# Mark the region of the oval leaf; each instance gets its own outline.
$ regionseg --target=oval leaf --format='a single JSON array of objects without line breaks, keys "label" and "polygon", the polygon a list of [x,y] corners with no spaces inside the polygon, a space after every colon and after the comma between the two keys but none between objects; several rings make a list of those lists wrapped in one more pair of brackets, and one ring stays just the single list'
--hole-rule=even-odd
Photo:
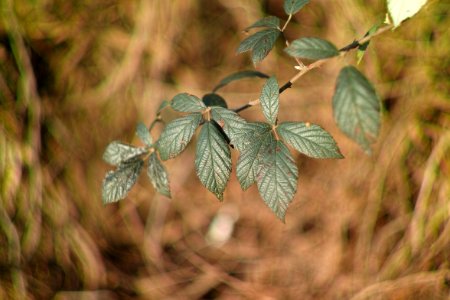
[{"label": "oval leaf", "polygon": [[224,108],[218,107],[212,107],[211,114],[212,112],[212,118],[223,130],[226,134],[230,140],[231,144],[240,150],[248,143],[251,137],[251,133],[249,133],[250,127],[247,122],[236,113],[230,110]]},{"label": "oval leaf", "polygon": [[167,160],[172,158],[176,156],[182,152],[186,147],[190,141],[196,129],[199,125],[202,120],[202,115],[199,113],[194,113],[181,118],[176,119],[169,123],[164,129],[157,143],[157,147],[159,151],[162,160]]},{"label": "oval leaf", "polygon": [[238,179],[242,189],[245,190],[247,189],[255,182],[259,164],[259,161],[264,150],[268,145],[272,143],[274,139],[271,133],[271,126],[265,123],[248,123],[255,125],[255,130],[253,130],[250,142],[244,149],[240,150],[240,155],[237,164],[236,171]]},{"label": "oval leaf", "polygon": [[140,122],[137,124],[136,133],[143,143],[150,147],[152,146],[153,140],[148,129],[147,128],[142,122]]},{"label": "oval leaf", "polygon": [[208,107],[217,106],[225,108],[228,108],[226,101],[220,95],[213,93],[208,93],[210,94],[205,94],[202,98],[203,103]]},{"label": "oval leaf", "polygon": [[278,133],[285,142],[290,145],[298,151],[308,156],[315,158],[343,158],[343,157],[338,148],[335,141],[331,135],[319,126],[317,125],[306,123],[286,122],[279,125],[276,129]]},{"label": "oval leaf", "polygon": [[275,77],[270,77],[272,78],[268,79],[263,87],[261,95],[260,100],[264,115],[270,124],[271,123],[272,125],[276,124],[279,106],[279,87],[277,81]]},{"label": "oval leaf", "polygon": [[163,110],[168,106],[170,105],[170,102],[166,100],[165,101],[164,99],[158,108],[156,112],[156,115],[160,115],[162,111]]},{"label": "oval leaf", "polygon": [[269,76],[265,74],[258,71],[246,70],[242,71],[240,71],[232,74],[228,76],[221,80],[217,86],[213,89],[213,92],[215,92],[221,88],[234,81],[246,78],[256,77],[263,78],[269,78]]},{"label": "oval leaf", "polygon": [[186,93],[182,93],[177,95],[172,99],[171,105],[174,110],[181,112],[199,112],[203,111],[206,107],[204,103],[197,97]]},{"label": "oval leaf", "polygon": [[387,4],[389,13],[392,19],[394,26],[398,27],[404,20],[413,16],[426,4],[427,0],[387,0]]},{"label": "oval leaf", "polygon": [[153,152],[150,156],[148,162],[147,174],[151,181],[155,189],[161,194],[167,197],[171,197],[169,181],[167,172],[164,166],[161,162],[157,156],[156,152]]},{"label": "oval leaf", "polygon": [[237,53],[242,53],[247,51],[252,50],[252,60],[254,64],[256,64],[264,59],[268,54],[273,47],[276,41],[280,34],[280,31],[277,29],[268,29],[266,30],[260,31],[250,36],[241,42],[237,50]]},{"label": "oval leaf", "polygon": [[103,155],[103,160],[112,165],[118,165],[123,162],[134,159],[148,152],[147,148],[141,147],[137,147],[130,145],[117,141],[112,141],[107,147]]},{"label": "oval leaf", "polygon": [[339,50],[331,43],[325,40],[318,38],[311,38],[301,38],[293,41],[289,47],[285,48],[285,52],[294,57],[316,60],[337,56],[339,55]]},{"label": "oval leaf", "polygon": [[215,194],[218,199],[222,201],[223,199],[223,194],[231,172],[231,154],[227,143],[223,138],[217,128],[210,122],[206,122],[203,126],[200,133],[197,144],[196,156],[195,163],[197,175],[204,186],[210,191]]},{"label": "oval leaf", "polygon": [[337,80],[336,89],[333,98],[333,112],[335,121],[341,130],[360,145],[367,153],[371,153],[370,145],[378,136],[380,124],[380,101],[371,83],[353,66],[347,66],[341,70]]},{"label": "oval leaf", "polygon": [[253,24],[245,29],[245,31],[247,31],[253,28],[263,27],[275,29],[279,30],[280,24],[280,19],[274,16],[268,16],[257,21]]},{"label": "oval leaf", "polygon": [[298,170],[295,162],[286,146],[280,141],[273,139],[265,149],[259,164],[258,172],[256,180],[259,192],[264,201],[273,212],[284,222],[285,214],[289,204],[292,200],[297,190]]},{"label": "oval leaf", "polygon": [[143,165],[143,161],[140,159],[136,159],[138,160],[133,160],[120,164],[116,171],[109,171],[103,181],[103,189],[102,193],[103,203],[104,204],[120,201],[118,200],[124,199],[129,191],[136,182]]},{"label": "oval leaf", "polygon": [[291,15],[296,13],[304,6],[309,3],[309,0],[285,0],[284,3],[284,9],[287,15]]}]

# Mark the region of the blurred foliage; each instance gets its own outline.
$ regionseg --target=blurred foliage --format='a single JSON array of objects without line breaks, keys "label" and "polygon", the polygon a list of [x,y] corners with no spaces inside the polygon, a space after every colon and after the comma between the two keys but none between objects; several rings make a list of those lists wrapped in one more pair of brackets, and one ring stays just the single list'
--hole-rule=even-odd
[{"label": "blurred foliage", "polygon": [[[301,156],[298,164],[301,187],[287,216],[287,225],[282,225],[258,199],[254,187],[242,193],[234,173],[221,205],[205,190],[194,176],[193,148],[167,164],[174,201],[157,196],[144,176],[125,201],[107,207],[101,204],[101,182],[107,167],[101,160],[104,148],[113,138],[138,143],[134,133],[136,121],[149,122],[162,100],[184,91],[201,96],[227,75],[253,66],[248,55],[235,56],[235,49],[244,36],[240,31],[267,13],[283,18],[282,1],[222,0],[127,1],[1,0],[0,34],[0,299],[112,299],[219,298],[334,299],[338,298],[445,299],[449,291],[450,229],[450,153],[449,48],[450,6],[444,1],[432,1],[418,14],[394,31],[380,36],[371,43],[360,67],[375,84],[385,107],[381,136],[370,159],[335,128],[332,119],[330,101],[337,72],[344,62],[337,61],[305,77],[281,98],[280,114],[284,120],[315,122],[333,133],[346,159],[341,161],[318,161]],[[342,46],[362,35],[384,15],[384,1],[337,1],[317,0],[305,7],[285,34],[291,40],[303,36],[320,36]],[[204,237],[218,209],[236,206],[240,215],[231,239],[220,247],[210,246]],[[245,82],[222,89],[221,94],[232,109],[258,96],[261,85]],[[277,44],[275,53],[260,65],[258,71],[288,79],[292,74],[293,60],[282,55],[283,44]],[[263,120],[258,108],[244,112],[247,119]],[[170,112],[163,112],[163,119],[173,118]],[[355,60],[353,54],[344,59]]]}]

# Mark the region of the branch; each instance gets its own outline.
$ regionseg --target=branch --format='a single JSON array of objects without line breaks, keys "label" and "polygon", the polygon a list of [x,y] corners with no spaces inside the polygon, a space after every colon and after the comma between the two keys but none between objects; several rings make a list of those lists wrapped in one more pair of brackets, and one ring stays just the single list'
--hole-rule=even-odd
[{"label": "branch", "polygon": [[[290,88],[298,79],[308,72],[314,69],[321,67],[324,63],[333,58],[328,58],[317,61],[308,65],[303,68],[301,68],[299,72],[287,82],[279,88],[279,94],[283,93],[286,89]],[[369,41],[373,38],[393,28],[393,25],[387,25],[380,28],[377,31],[358,40],[355,40],[347,45],[338,50],[341,52],[347,52],[353,49],[357,48],[363,44]],[[247,109],[260,103],[260,99],[255,99],[242,106],[232,110],[237,113]]]}]

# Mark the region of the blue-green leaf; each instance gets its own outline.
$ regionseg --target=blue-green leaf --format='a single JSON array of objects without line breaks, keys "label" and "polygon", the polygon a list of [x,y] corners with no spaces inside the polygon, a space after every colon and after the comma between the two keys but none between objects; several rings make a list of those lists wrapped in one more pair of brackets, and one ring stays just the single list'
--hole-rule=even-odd
[{"label": "blue-green leaf", "polygon": [[223,98],[219,95],[215,93],[207,93],[209,94],[205,94],[202,98],[203,103],[208,107],[219,106],[219,107],[228,108],[228,106],[224,98]]},{"label": "blue-green leaf", "polygon": [[240,155],[237,164],[236,171],[239,182],[243,190],[247,189],[255,182],[259,164],[259,160],[260,160],[265,148],[274,140],[274,138],[271,132],[271,126],[265,123],[249,123],[249,125],[253,125],[252,135],[248,137],[250,142],[244,148],[240,149]]},{"label": "blue-green leaf", "polygon": [[260,100],[264,115],[270,124],[271,123],[272,125],[276,124],[278,114],[279,104],[279,87],[277,81],[275,77],[270,77],[266,82],[262,89]]},{"label": "blue-green leaf", "polygon": [[176,119],[171,122],[166,126],[161,134],[159,139],[157,143],[157,147],[160,154],[161,160],[167,160],[172,158],[176,156],[182,152],[186,147],[190,141],[196,129],[199,125],[202,120],[202,115],[199,113],[194,113],[184,117]]},{"label": "blue-green leaf", "polygon": [[314,124],[293,122],[284,122],[277,127],[276,129],[279,135],[283,140],[285,142],[293,147],[298,151],[308,156],[316,158],[343,158],[335,141],[331,135],[319,126]]},{"label": "blue-green leaf", "polygon": [[143,165],[143,161],[140,159],[134,159],[120,164],[118,168],[114,171],[109,171],[103,181],[102,195],[103,203],[104,204],[115,202],[125,198],[127,194],[137,180]]},{"label": "blue-green leaf", "polygon": [[137,147],[130,145],[117,141],[112,141],[107,147],[103,155],[103,160],[112,165],[117,165],[128,160],[134,159],[148,152],[148,150],[144,147]]},{"label": "blue-green leaf", "polygon": [[157,156],[156,152],[153,152],[150,156],[148,161],[147,174],[151,181],[155,189],[161,194],[167,197],[171,197],[169,181],[168,176],[166,169]]},{"label": "blue-green leaf", "polygon": [[264,201],[275,214],[284,222],[286,211],[295,194],[297,189],[298,171],[296,164],[287,147],[279,140],[272,139],[269,145],[265,148],[260,160],[256,179],[259,192]]},{"label": "blue-green leaf", "polygon": [[181,112],[199,112],[203,111],[206,107],[204,103],[197,97],[186,93],[182,93],[177,95],[172,99],[171,105],[174,110]]},{"label": "blue-green leaf", "polygon": [[224,131],[230,140],[231,144],[238,149],[243,148],[248,141],[250,136],[245,135],[249,128],[248,123],[236,113],[230,110],[224,108],[218,107],[212,107],[211,114],[213,119]]},{"label": "blue-green leaf", "polygon": [[360,145],[368,153],[372,152],[370,145],[376,140],[379,132],[380,122],[380,101],[371,83],[367,80],[365,76],[352,66],[348,66],[343,68],[338,76],[335,93],[333,97],[333,108],[334,118],[341,130]]},{"label": "blue-green leaf", "polygon": [[314,60],[324,59],[327,58],[337,56],[339,55],[339,50],[333,44],[328,41],[319,38],[308,37],[295,40],[291,43],[289,47],[285,48],[285,52],[294,57],[303,58]]},{"label": "blue-green leaf", "polygon": [[141,122],[140,121],[137,125],[136,129],[136,133],[143,143],[150,147],[152,146],[153,140],[147,127]]},{"label": "blue-green leaf", "polygon": [[215,92],[221,88],[234,81],[239,80],[245,78],[257,77],[262,78],[269,78],[269,76],[265,74],[258,71],[246,70],[242,71],[240,71],[232,74],[228,76],[221,80],[217,86],[213,89],[213,92]]},{"label": "blue-green leaf", "polygon": [[280,31],[277,29],[265,29],[267,30],[260,31],[250,36],[241,42],[237,50],[237,53],[242,53],[247,51],[252,50],[252,60],[254,64],[256,64],[264,59],[268,54],[273,47],[277,39],[280,35]]},{"label": "blue-green leaf", "polygon": [[200,134],[198,138],[195,163],[197,175],[204,186],[210,191],[215,194],[218,199],[222,201],[223,199],[223,194],[231,172],[231,154],[227,143],[223,138],[219,131],[212,122],[206,122],[202,127]]},{"label": "blue-green leaf", "polygon": [[247,31],[254,28],[263,27],[275,29],[279,30],[280,26],[280,19],[274,16],[267,16],[269,17],[265,17],[257,21],[253,24],[245,29],[245,31]]},{"label": "blue-green leaf", "polygon": [[285,0],[284,3],[284,9],[286,14],[288,15],[292,15],[298,12],[304,6],[309,3],[309,0]]},{"label": "blue-green leaf", "polygon": [[158,108],[156,112],[156,115],[160,115],[163,109],[164,109],[171,104],[170,103],[170,102],[166,100],[163,100]]}]

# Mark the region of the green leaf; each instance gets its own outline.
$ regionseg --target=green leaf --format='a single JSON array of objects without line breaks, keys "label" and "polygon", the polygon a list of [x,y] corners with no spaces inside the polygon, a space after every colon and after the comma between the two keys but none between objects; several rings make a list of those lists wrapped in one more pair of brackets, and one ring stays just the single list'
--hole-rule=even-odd
[{"label": "green leaf", "polygon": [[232,145],[234,145],[237,149],[241,149],[248,141],[248,136],[244,136],[248,129],[248,123],[236,113],[230,110],[224,108],[218,107],[212,107],[211,114],[213,119],[224,131],[230,140]]},{"label": "green leaf", "polygon": [[223,199],[223,194],[231,172],[231,154],[228,145],[212,122],[206,122],[203,126],[200,133],[197,144],[195,164],[198,177],[204,186],[210,191],[215,194],[218,199],[222,201]]},{"label": "green leaf", "polygon": [[347,66],[341,70],[337,80],[336,89],[333,98],[333,108],[334,118],[341,130],[360,145],[367,153],[371,153],[370,145],[378,136],[380,124],[380,102],[372,85],[354,66]]},{"label": "green leaf", "polygon": [[245,28],[245,31],[247,31],[254,28],[263,27],[275,29],[279,30],[280,26],[280,19],[274,16],[267,16],[269,17],[265,17],[257,21],[249,27]]},{"label": "green leaf", "polygon": [[273,139],[270,144],[266,147],[259,164],[258,174],[256,179],[259,192],[265,202],[274,213],[284,222],[285,214],[289,204],[292,200],[297,189],[298,170],[295,162],[286,146],[282,142]]},{"label": "green leaf", "polygon": [[284,9],[287,15],[292,15],[296,13],[304,6],[309,3],[309,0],[285,0],[284,3]]},{"label": "green leaf", "polygon": [[237,53],[242,53],[247,51],[252,50],[252,60],[254,64],[256,64],[264,59],[268,54],[273,47],[277,39],[280,35],[280,31],[277,29],[265,29],[267,30],[260,31],[250,36],[242,41],[237,49]]},{"label": "green leaf", "polygon": [[257,77],[262,78],[269,78],[269,76],[263,73],[257,71],[247,70],[243,70],[245,71],[240,71],[232,74],[228,76],[221,80],[217,86],[213,89],[213,92],[215,92],[221,88],[234,81],[239,80],[245,78]]},{"label": "green leaf", "polygon": [[184,117],[176,119],[171,122],[166,126],[161,134],[159,139],[157,143],[157,147],[159,151],[162,160],[167,160],[172,158],[176,156],[182,152],[186,147],[190,141],[196,129],[199,125],[202,120],[202,115],[199,113],[194,113]]},{"label": "green leaf", "polygon": [[[370,41],[367,41],[359,46],[356,54],[357,58],[357,64],[360,64],[368,47],[370,43]],[[364,36],[365,37],[377,31],[380,25],[378,24],[376,24],[369,29]]]},{"label": "green leaf", "polygon": [[271,132],[271,126],[265,123],[248,123],[255,126],[255,130],[254,130],[249,143],[246,147],[240,150],[240,155],[237,164],[236,171],[238,179],[242,189],[245,190],[247,189],[255,182],[259,164],[259,161],[264,150],[274,140],[273,136]]},{"label": "green leaf", "polygon": [[228,108],[226,101],[220,95],[213,93],[208,93],[210,94],[205,94],[202,98],[203,103],[208,107],[217,106],[225,108]]},{"label": "green leaf", "polygon": [[170,198],[171,197],[169,181],[167,172],[164,166],[159,159],[155,151],[150,156],[148,162],[147,173],[155,189],[161,194]]},{"label": "green leaf", "polygon": [[112,165],[117,165],[128,160],[134,159],[148,152],[148,150],[144,147],[137,147],[130,145],[117,141],[112,141],[107,147],[103,155],[103,160]]},{"label": "green leaf", "polygon": [[163,109],[164,109],[171,104],[170,103],[170,102],[166,100],[163,100],[161,104],[160,105],[157,110],[156,115],[160,115]]},{"label": "green leaf", "polygon": [[337,56],[339,55],[339,50],[333,44],[328,41],[318,38],[309,37],[307,38],[301,38],[293,41],[289,47],[285,48],[285,52],[294,57],[304,58],[313,60],[317,60]]},{"label": "green leaf", "polygon": [[203,111],[206,107],[204,103],[197,97],[186,93],[182,93],[177,95],[172,99],[171,105],[174,110],[181,112],[199,112]]},{"label": "green leaf", "polygon": [[405,20],[413,16],[426,4],[427,0],[387,0],[387,4],[388,10],[393,22],[393,26],[397,27]]},{"label": "green leaf", "polygon": [[279,106],[279,87],[277,81],[275,77],[270,77],[266,82],[262,89],[260,100],[263,112],[265,117],[272,126],[276,124]]},{"label": "green leaf", "polygon": [[140,122],[137,124],[136,133],[143,143],[150,147],[152,146],[153,140],[147,127],[141,122]]},{"label": "green leaf", "polygon": [[294,122],[284,122],[277,127],[276,129],[281,138],[288,144],[290,145],[298,151],[308,156],[315,158],[343,158],[343,157],[338,148],[335,141],[331,135],[319,126],[314,124]]},{"label": "green leaf", "polygon": [[136,182],[143,165],[143,161],[140,159],[134,159],[120,164],[118,168],[114,171],[109,171],[103,181],[103,185],[102,194],[103,204],[105,204],[120,201],[118,200],[124,199],[129,191]]}]

